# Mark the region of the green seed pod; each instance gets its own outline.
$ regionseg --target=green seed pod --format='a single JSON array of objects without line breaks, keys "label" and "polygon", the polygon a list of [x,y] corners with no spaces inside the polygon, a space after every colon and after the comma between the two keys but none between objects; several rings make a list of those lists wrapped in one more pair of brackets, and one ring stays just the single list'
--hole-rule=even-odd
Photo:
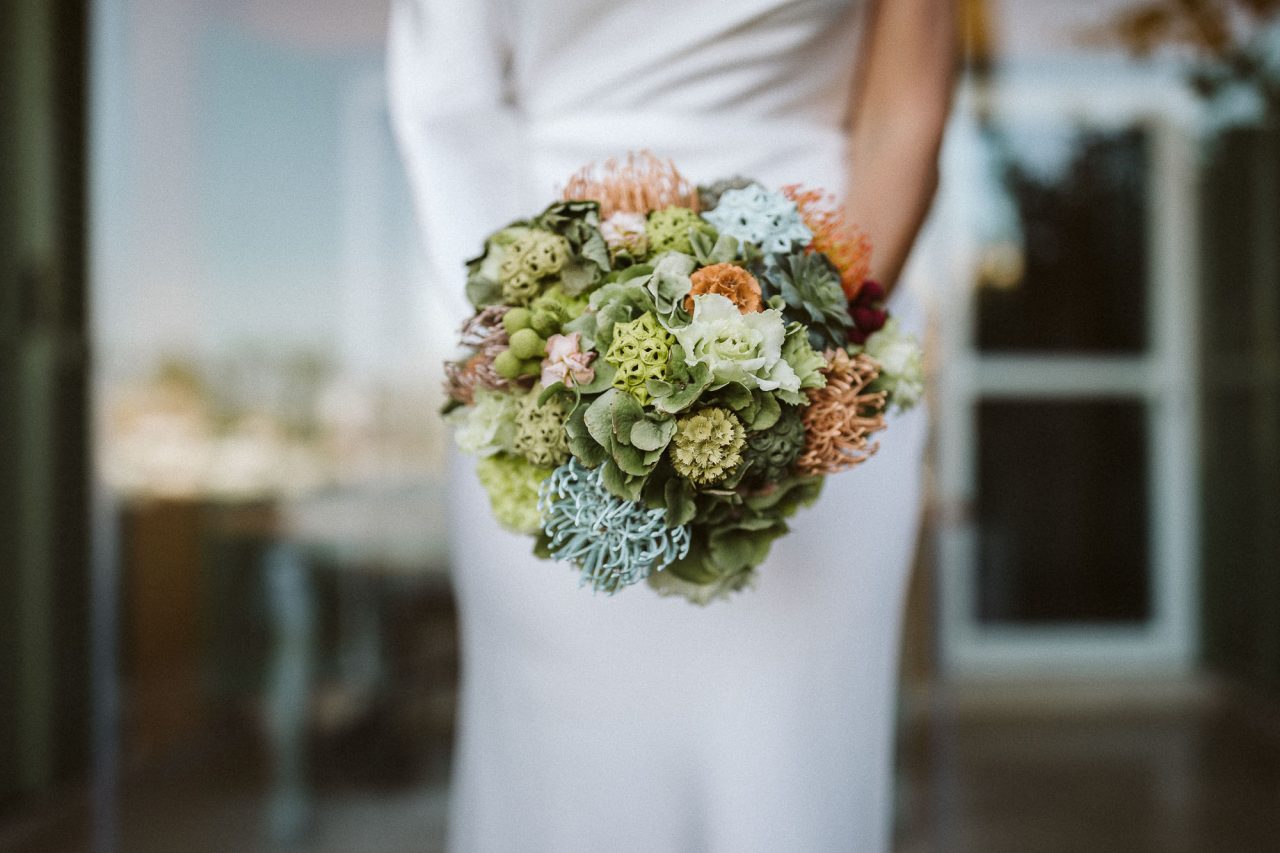
[{"label": "green seed pod", "polygon": [[493,365],[496,372],[505,379],[513,380],[519,377],[523,365],[521,359],[509,349],[500,353],[494,358]]},{"label": "green seed pod", "polygon": [[509,336],[522,329],[529,327],[532,313],[529,309],[521,307],[511,308],[503,317],[502,322],[503,326]]},{"label": "green seed pod", "polygon": [[520,376],[533,376],[541,374],[542,357],[539,356],[521,361]]},{"label": "green seed pod", "polygon": [[545,340],[532,329],[527,328],[519,330],[510,336],[510,351],[519,359],[524,360],[545,355]]},{"label": "green seed pod", "polygon": [[560,331],[563,320],[563,312],[552,309],[541,309],[532,314],[531,327],[541,336],[545,338]]}]

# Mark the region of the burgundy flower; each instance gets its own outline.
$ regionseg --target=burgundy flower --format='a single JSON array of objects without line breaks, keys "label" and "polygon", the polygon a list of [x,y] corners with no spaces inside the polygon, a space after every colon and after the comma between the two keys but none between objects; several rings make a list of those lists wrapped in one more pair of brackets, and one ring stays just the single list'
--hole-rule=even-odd
[{"label": "burgundy flower", "polygon": [[868,279],[862,285],[849,305],[848,312],[856,327],[848,332],[848,338],[852,343],[863,345],[868,337],[883,327],[887,319],[887,312],[883,306],[886,295],[884,288],[876,281]]}]

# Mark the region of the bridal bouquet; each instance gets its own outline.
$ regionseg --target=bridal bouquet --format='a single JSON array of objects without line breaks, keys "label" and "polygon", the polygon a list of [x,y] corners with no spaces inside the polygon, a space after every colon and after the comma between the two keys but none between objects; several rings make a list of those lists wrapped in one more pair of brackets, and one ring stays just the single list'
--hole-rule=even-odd
[{"label": "bridal bouquet", "polygon": [[477,312],[461,329],[466,358],[446,365],[449,417],[459,448],[478,457],[478,475],[501,525],[536,537],[536,554],[572,563],[585,585],[610,594],[645,579],[660,591],[704,603],[746,587],[797,509],[816,500],[825,476],[857,466],[877,450],[870,437],[884,428],[886,410],[910,408],[922,393],[921,351],[884,312],[882,288],[866,278],[869,248],[827,193],[790,186],[775,191],[740,177],[694,188],[672,166],[646,154],[575,174],[558,202],[489,236],[481,255],[467,264],[467,296]]}]

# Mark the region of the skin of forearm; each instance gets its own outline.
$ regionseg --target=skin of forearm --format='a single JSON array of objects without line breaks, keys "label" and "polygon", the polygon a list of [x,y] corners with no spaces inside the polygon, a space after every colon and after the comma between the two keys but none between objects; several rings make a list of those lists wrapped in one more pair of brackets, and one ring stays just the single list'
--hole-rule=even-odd
[{"label": "skin of forearm", "polygon": [[879,0],[871,10],[864,52],[868,60],[853,99],[846,198],[847,217],[867,235],[872,245],[871,276],[890,289],[896,282],[927,212],[938,182],[938,156],[950,106],[958,49],[954,0]]},{"label": "skin of forearm", "polygon": [[847,217],[869,238],[872,248],[870,276],[891,290],[898,278],[932,200],[938,182],[938,155],[942,130],[932,122],[904,122],[898,128],[884,129],[872,141],[853,140],[850,153],[852,178],[847,199]]}]

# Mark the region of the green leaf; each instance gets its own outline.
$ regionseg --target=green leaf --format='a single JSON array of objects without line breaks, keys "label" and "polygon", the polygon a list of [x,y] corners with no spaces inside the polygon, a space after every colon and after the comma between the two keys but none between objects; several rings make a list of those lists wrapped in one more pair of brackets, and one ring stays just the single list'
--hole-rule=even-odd
[{"label": "green leaf", "polygon": [[658,452],[665,449],[675,434],[676,426],[674,419],[669,418],[661,419],[652,415],[646,415],[644,419],[638,422],[632,427],[629,442],[640,450]]},{"label": "green leaf", "polygon": [[467,280],[465,291],[468,299],[474,307],[478,309],[501,303],[502,299],[502,287],[499,282],[479,275],[470,275]]},{"label": "green leaf", "polygon": [[754,403],[754,415],[747,427],[752,430],[759,431],[768,429],[777,423],[781,415],[782,409],[774,393],[763,391],[756,389],[753,393]]},{"label": "green leaf", "polygon": [[587,429],[592,438],[603,447],[612,448],[614,434],[613,429],[613,402],[620,392],[611,388],[591,403],[584,414],[584,421]]},{"label": "green leaf", "polygon": [[595,358],[591,364],[595,371],[595,375],[591,382],[579,386],[575,385],[573,390],[579,394],[586,395],[601,393],[611,388],[617,370],[614,365],[599,358]]},{"label": "green leaf", "polygon": [[601,282],[603,277],[600,269],[592,260],[579,256],[574,256],[562,269],[559,274],[561,286],[566,294],[574,297],[585,293]]},{"label": "green leaf", "polygon": [[694,490],[688,482],[678,477],[673,477],[666,481],[664,492],[666,504],[666,522],[669,527],[675,527],[687,524],[693,521],[696,516],[696,503]]}]

